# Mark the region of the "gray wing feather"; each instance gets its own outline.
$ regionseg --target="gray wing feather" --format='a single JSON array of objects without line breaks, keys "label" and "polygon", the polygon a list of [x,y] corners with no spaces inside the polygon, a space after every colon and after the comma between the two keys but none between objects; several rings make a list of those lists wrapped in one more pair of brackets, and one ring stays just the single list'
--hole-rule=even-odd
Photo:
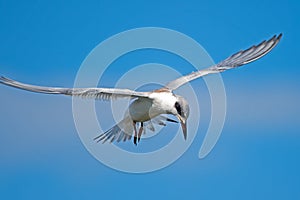
[{"label": "gray wing feather", "polygon": [[126,117],[128,118],[125,118],[117,124],[110,129],[94,138],[95,141],[104,143],[108,141],[110,142],[110,143],[115,141],[118,142],[129,140],[131,139],[134,129],[131,118],[130,117]]},{"label": "gray wing feather", "polygon": [[170,90],[174,90],[188,82],[206,75],[209,74],[222,72],[226,70],[238,67],[247,64],[256,60],[262,57],[272,50],[278,43],[280,40],[282,36],[282,34],[277,35],[279,36],[275,35],[270,39],[266,41],[264,41],[257,45],[255,45],[245,50],[240,51],[236,53],[224,60],[217,64],[206,69],[200,70],[179,78],[172,81],[168,83],[165,87],[166,88]]},{"label": "gray wing feather", "polygon": [[109,100],[119,98],[130,98],[143,97],[147,98],[149,94],[147,93],[149,92],[138,92],[131,90],[127,89],[107,88],[69,88],[47,87],[35,86],[33,85],[25,84],[9,79],[5,77],[1,76],[0,79],[0,83],[3,84],[13,87],[33,92],[51,94],[61,94],[70,96],[74,96],[90,98],[95,99]]}]

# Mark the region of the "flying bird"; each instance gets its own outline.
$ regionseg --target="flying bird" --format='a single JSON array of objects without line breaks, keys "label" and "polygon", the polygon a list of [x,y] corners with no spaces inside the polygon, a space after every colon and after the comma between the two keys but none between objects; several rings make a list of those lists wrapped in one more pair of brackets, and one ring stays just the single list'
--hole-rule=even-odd
[{"label": "flying bird", "polygon": [[[103,143],[107,141],[111,142],[118,141],[116,142],[131,140],[133,135],[133,142],[136,146],[140,139],[142,134],[145,130],[144,123],[153,121],[164,126],[166,121],[177,123],[178,122],[162,115],[165,114],[169,114],[177,117],[181,125],[184,139],[186,140],[187,136],[187,120],[189,116],[189,105],[187,101],[184,97],[174,94],[173,91],[185,84],[193,80],[204,76],[210,74],[218,73],[244,65],[254,61],[262,57],[272,50],[277,45],[281,38],[282,34],[272,36],[269,40],[266,40],[245,50],[241,50],[215,65],[189,74],[178,78],[168,83],[162,88],[152,91],[144,92],[134,91],[129,89],[107,88],[70,88],[48,87],[44,87],[26,84],[15,81],[2,76],[0,78],[0,83],[17,88],[39,93],[54,94],[61,94],[71,96],[85,97],[94,99],[111,100],[121,98],[126,98],[133,99],[126,112],[123,119],[110,129],[94,138],[96,142],[102,141]],[[151,122],[149,129],[155,131]],[[138,128],[137,123],[141,123]]]}]

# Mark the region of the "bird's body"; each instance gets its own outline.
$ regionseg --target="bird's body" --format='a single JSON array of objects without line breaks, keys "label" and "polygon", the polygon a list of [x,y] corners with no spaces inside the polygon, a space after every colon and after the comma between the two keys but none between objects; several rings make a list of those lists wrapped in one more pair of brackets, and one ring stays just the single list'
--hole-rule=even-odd
[{"label": "bird's body", "polygon": [[[150,118],[153,118],[159,115],[164,114],[173,114],[174,112],[174,105],[177,99],[175,95],[171,92],[166,90],[167,91],[156,91],[152,92],[149,96],[149,99],[151,99],[151,108],[150,106],[149,112]],[[138,104],[144,104],[145,99],[140,98],[140,103]],[[134,106],[134,101],[133,104]]]},{"label": "bird's body", "polygon": [[[206,75],[216,73],[222,72],[229,69],[236,68],[254,61],[265,55],[269,52],[277,45],[281,38],[282,34],[280,34],[247,49],[242,51],[240,51],[215,65],[210,67],[178,78],[170,82],[160,89],[148,92],[139,92],[127,89],[109,88],[64,88],[44,87],[25,84],[4,77],[0,77],[0,83],[17,88],[34,92],[52,94],[62,94],[70,96],[89,97],[89,98],[109,100],[117,98],[129,98],[133,99],[126,112],[123,119],[110,129],[95,138],[97,142],[102,141],[103,143],[107,141],[111,142],[115,141],[119,142],[129,140],[134,136],[134,141],[135,145],[139,141],[144,130],[144,122],[149,121],[149,130],[154,130],[152,123],[155,123],[166,126],[165,121],[174,122],[178,122],[161,115],[166,114],[170,114],[176,116],[180,122],[185,140],[187,136],[187,129],[186,122],[189,115],[189,106],[187,101],[182,97],[173,93],[174,90],[188,82]],[[137,131],[137,123],[141,123],[139,128]]]},{"label": "bird's body", "polygon": [[143,98],[139,98],[135,100],[130,104],[130,105],[127,113],[131,118],[133,121],[138,122],[145,122],[156,116],[160,114],[159,112],[151,113],[153,115],[150,115],[149,111],[153,109],[153,100],[148,98],[144,99]]},{"label": "bird's body", "polygon": [[[108,140],[114,141],[116,139],[112,136],[123,134],[122,138],[126,140],[126,135],[130,137],[134,133],[135,140],[134,141],[135,145],[140,139],[141,135],[144,130],[144,122],[150,121],[150,130],[154,130],[152,123],[156,123],[160,125],[165,125],[164,121],[175,122],[177,123],[177,121],[161,116],[163,114],[169,114],[178,115],[178,111],[174,106],[176,102],[180,99],[182,100],[188,109],[188,102],[181,97],[182,96],[174,95],[171,91],[165,90],[161,91],[156,91],[150,92],[148,98],[141,97],[134,100],[129,106],[129,107],[125,113],[123,120],[122,120],[111,129],[95,138],[98,142],[102,140],[105,142],[104,138]],[[139,130],[136,129],[136,123],[141,123]],[[187,116],[189,113],[189,109],[186,112]],[[185,126],[185,119],[183,123],[183,126]],[[155,119],[153,122],[150,120]],[[182,129],[186,131],[186,128]],[[160,116],[160,118],[157,117]],[[185,135],[186,138],[186,132]]]}]

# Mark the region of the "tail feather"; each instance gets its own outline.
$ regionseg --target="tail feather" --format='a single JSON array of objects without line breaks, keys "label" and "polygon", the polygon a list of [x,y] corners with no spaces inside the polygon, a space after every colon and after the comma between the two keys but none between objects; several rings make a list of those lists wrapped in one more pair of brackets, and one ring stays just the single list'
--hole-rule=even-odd
[{"label": "tail feather", "polygon": [[126,141],[126,139],[128,135],[129,134],[123,134],[125,133],[121,132],[118,137],[117,139],[117,143],[118,142],[122,141],[123,138],[123,141]]},{"label": "tail feather", "polygon": [[133,134],[133,126],[130,118],[126,118],[124,119],[110,129],[96,137],[94,139],[97,143],[101,141],[103,143],[107,142],[108,141],[113,142],[116,140],[117,142],[129,140],[131,139],[131,135]]},{"label": "tail feather", "polygon": [[[115,141],[118,142],[131,140],[134,132],[134,129],[132,121],[130,117],[126,117],[114,126],[105,132],[101,134],[94,138],[94,139],[97,143],[101,142],[104,143],[109,142],[111,143]],[[147,122],[146,128],[150,129],[153,133],[155,130],[154,124],[156,124],[162,126],[166,126],[166,122],[169,122],[178,123],[178,122],[172,119],[168,118],[164,116],[158,116],[153,119]],[[146,133],[146,129],[144,127],[143,131],[144,135]]]}]

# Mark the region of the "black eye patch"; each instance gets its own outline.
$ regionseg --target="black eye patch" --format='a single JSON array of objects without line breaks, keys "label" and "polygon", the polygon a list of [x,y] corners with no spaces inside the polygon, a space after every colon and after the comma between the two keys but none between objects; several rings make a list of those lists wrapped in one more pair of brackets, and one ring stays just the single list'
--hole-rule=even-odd
[{"label": "black eye patch", "polygon": [[182,110],[180,105],[177,101],[175,104],[175,107],[177,111],[180,116],[182,115]]}]

